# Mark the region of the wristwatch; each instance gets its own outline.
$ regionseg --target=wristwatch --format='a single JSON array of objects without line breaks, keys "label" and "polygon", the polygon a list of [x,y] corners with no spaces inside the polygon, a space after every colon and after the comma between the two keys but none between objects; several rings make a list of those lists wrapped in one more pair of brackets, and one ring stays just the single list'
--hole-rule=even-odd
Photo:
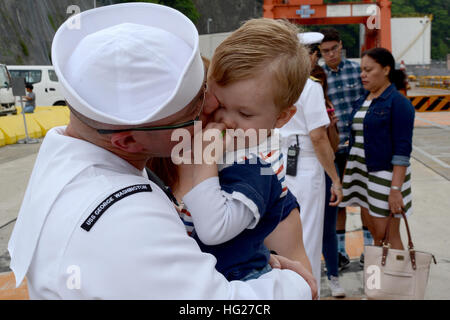
[{"label": "wristwatch", "polygon": [[391,189],[394,190],[400,191],[402,189],[400,187],[396,186],[391,186]]}]

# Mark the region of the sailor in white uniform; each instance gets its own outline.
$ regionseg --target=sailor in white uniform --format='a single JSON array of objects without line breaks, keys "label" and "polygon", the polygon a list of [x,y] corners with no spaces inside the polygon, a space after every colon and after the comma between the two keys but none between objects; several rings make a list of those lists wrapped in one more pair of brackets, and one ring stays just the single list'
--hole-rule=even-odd
[{"label": "sailor in white uniform", "polygon": [[[334,164],[334,154],[327,136],[326,128],[330,123],[325,104],[323,89],[319,81],[311,77],[307,81],[300,97],[296,104],[297,112],[285,126],[280,129],[283,151],[286,161],[286,182],[289,189],[297,198],[301,208],[301,218],[303,230],[303,239],[306,252],[311,263],[313,274],[317,281],[320,297],[321,260],[324,217],[325,189],[325,182],[324,167],[334,183],[332,190],[335,199],[342,199],[342,188]],[[321,33],[310,32],[297,34],[300,42],[306,45],[320,43],[324,37]],[[311,56],[312,64],[316,63],[315,57]]]},{"label": "sailor in white uniform", "polygon": [[30,299],[311,299],[311,290],[303,278],[291,270],[276,269],[255,280],[228,282],[215,268],[216,261],[213,256],[201,252],[196,242],[189,236],[173,204],[158,185],[149,180],[144,167],[150,156],[169,156],[174,143],[170,139],[174,127],[189,127],[201,112],[205,99],[205,73],[198,46],[198,33],[191,21],[175,9],[153,4],[129,3],[104,7],[83,12],[79,18],[81,28],[76,28],[70,20],[64,23],[56,33],[52,47],[53,64],[71,109],[71,119],[68,126],[55,128],[49,131],[40,149],[8,248],[11,256],[11,266],[18,286],[26,275]]}]

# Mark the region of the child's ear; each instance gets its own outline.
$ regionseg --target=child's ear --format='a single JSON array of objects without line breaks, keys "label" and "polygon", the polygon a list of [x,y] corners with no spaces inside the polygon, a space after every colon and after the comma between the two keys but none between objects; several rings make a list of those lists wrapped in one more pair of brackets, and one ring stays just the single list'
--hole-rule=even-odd
[{"label": "child's ear", "polygon": [[294,105],[293,105],[289,107],[280,112],[280,114],[279,114],[275,124],[275,128],[280,128],[284,126],[295,114],[297,110],[296,106]]}]

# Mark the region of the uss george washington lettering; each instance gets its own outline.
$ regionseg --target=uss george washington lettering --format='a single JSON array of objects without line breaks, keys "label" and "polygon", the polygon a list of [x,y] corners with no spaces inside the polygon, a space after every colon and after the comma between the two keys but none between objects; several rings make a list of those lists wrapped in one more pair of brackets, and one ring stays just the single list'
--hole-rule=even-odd
[{"label": "uss george washington lettering", "polygon": [[148,184],[138,184],[140,185],[135,185],[127,187],[116,192],[109,196],[98,206],[96,208],[80,227],[89,232],[94,225],[105,211],[115,203],[120,200],[133,194],[141,192],[152,192],[151,186]]}]

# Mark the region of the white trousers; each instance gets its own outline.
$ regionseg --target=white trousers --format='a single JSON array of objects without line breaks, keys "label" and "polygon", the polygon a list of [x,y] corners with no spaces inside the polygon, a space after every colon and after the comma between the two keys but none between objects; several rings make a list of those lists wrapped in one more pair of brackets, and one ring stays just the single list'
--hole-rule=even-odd
[{"label": "white trousers", "polygon": [[[311,264],[314,277],[316,278],[318,288],[320,296],[321,264],[322,246],[324,218],[325,196],[325,179],[324,170],[317,158],[311,155],[303,156],[300,154],[297,167],[297,174],[295,177],[286,175],[286,182],[288,187],[291,192],[297,199],[301,207],[300,211],[303,233],[303,240],[306,252]],[[287,154],[287,150],[283,150],[285,155]]]}]

